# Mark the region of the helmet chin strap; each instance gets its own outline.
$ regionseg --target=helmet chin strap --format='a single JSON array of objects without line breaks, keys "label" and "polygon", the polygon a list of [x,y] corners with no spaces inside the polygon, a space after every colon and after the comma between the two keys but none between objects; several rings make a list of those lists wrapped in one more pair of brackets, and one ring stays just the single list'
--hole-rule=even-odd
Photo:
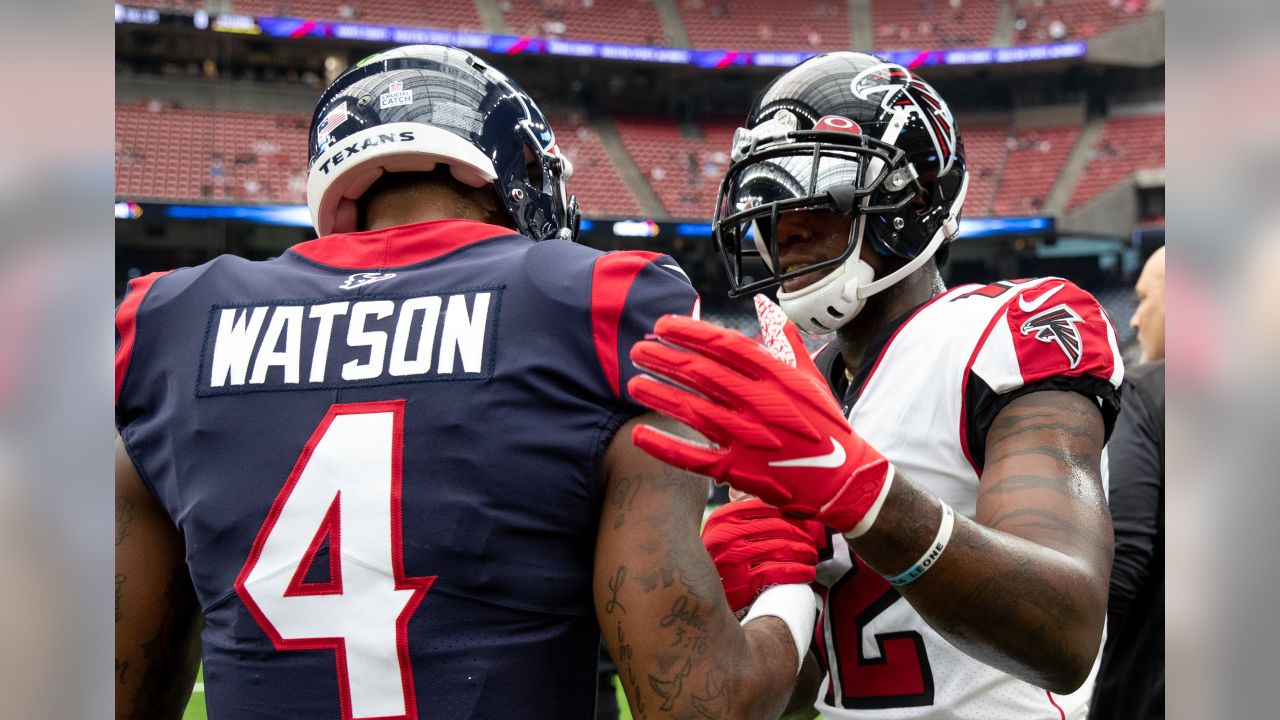
[{"label": "helmet chin strap", "polygon": [[866,301],[858,296],[858,288],[874,279],[874,269],[860,258],[861,248],[865,234],[865,217],[860,215],[850,227],[850,239],[854,247],[846,261],[815,282],[794,292],[788,292],[778,288],[777,297],[780,305],[788,317],[803,330],[812,334],[823,334],[831,332],[842,326],[855,316]]},{"label": "helmet chin strap", "polygon": [[958,232],[959,225],[958,216],[967,193],[969,175],[965,174],[958,192],[950,207],[948,215],[922,252],[902,267],[884,277],[859,288],[857,292],[858,297],[864,299],[886,289],[917,270],[933,257],[938,249],[944,241],[955,236]]}]

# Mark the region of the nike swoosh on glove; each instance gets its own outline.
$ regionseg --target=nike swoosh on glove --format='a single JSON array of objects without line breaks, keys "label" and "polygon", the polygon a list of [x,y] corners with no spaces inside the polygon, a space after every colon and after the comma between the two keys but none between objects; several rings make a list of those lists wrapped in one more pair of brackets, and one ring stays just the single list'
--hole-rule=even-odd
[{"label": "nike swoosh on glove", "polygon": [[629,355],[638,367],[663,379],[638,374],[627,385],[635,400],[698,431],[714,445],[691,442],[643,424],[633,428],[633,443],[662,462],[707,476],[760,498],[793,516],[817,519],[836,530],[854,537],[869,530],[892,480],[892,468],[888,461],[853,430],[808,354],[795,324],[788,321],[783,331],[798,367],[778,359],[761,345],[735,331],[685,317],[670,315],[659,318],[654,331],[656,338],[635,343]]},{"label": "nike swoosh on glove", "polygon": [[731,502],[715,510],[707,519],[702,534],[702,541],[715,564],[731,608],[737,614],[749,607],[764,590],[774,585],[811,583],[815,580],[818,552],[811,534],[783,517],[780,510],[758,499],[739,502]]}]

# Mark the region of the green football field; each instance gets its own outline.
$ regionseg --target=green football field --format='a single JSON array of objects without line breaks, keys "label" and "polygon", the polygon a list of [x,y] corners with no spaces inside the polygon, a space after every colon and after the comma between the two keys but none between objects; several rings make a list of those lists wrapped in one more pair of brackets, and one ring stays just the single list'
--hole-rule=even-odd
[{"label": "green football field", "polygon": [[202,668],[199,669],[194,690],[183,717],[183,720],[206,720],[207,716],[205,702],[203,676]]},{"label": "green football field", "polygon": [[[207,717],[203,687],[203,676],[202,669],[198,674],[194,691],[183,717],[183,720],[206,720]],[[633,720],[625,696],[615,676],[614,681],[614,687],[618,700],[618,704],[620,709],[619,720]]]}]

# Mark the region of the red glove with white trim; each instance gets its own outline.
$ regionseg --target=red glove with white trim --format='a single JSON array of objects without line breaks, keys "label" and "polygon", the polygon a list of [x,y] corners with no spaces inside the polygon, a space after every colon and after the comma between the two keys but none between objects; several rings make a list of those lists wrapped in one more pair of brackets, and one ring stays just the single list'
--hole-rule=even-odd
[{"label": "red glove with white trim", "polygon": [[763,590],[775,585],[812,583],[815,579],[818,556],[814,536],[791,521],[783,518],[779,510],[758,499],[739,502],[731,502],[715,510],[708,518],[702,531],[702,541],[715,564],[731,608],[736,614],[750,606]]},{"label": "red glove with white trim", "polygon": [[776,354],[793,358],[799,368],[780,360],[766,348],[735,331],[685,317],[668,315],[657,320],[654,339],[636,343],[630,353],[635,365],[668,381],[642,375],[630,379],[628,388],[635,400],[698,431],[715,445],[691,442],[643,424],[633,429],[633,443],[662,462],[707,476],[760,498],[792,516],[817,519],[836,530],[856,537],[871,527],[892,479],[892,465],[853,430],[809,356],[794,323],[787,321],[779,334],[776,327],[765,327],[764,338],[772,340]]}]

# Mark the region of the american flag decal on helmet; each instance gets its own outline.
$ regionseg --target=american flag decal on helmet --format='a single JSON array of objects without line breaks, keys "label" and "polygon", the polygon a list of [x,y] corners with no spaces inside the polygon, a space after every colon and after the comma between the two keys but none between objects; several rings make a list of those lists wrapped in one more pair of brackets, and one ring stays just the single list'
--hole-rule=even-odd
[{"label": "american flag decal on helmet", "polygon": [[1081,334],[1076,325],[1084,321],[1077,313],[1065,304],[1060,304],[1037,314],[1026,321],[1020,328],[1022,335],[1033,334],[1034,339],[1047,343],[1056,343],[1066,355],[1073,369],[1078,366],[1083,355]]}]

